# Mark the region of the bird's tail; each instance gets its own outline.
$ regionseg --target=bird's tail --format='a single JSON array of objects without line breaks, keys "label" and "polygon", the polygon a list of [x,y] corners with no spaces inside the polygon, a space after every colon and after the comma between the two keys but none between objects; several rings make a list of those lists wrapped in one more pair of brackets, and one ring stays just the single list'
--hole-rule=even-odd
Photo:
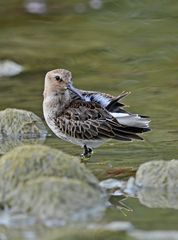
[{"label": "bird's tail", "polygon": [[148,117],[139,115],[138,114],[122,113],[110,113],[112,116],[116,118],[119,123],[127,128],[130,132],[139,133],[150,131],[149,122],[150,124],[150,119]]}]

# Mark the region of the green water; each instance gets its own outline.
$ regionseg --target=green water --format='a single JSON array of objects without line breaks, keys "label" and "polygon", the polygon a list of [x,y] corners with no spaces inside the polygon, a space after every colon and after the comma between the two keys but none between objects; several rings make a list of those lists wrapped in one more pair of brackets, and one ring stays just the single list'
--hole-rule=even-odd
[{"label": "green water", "polygon": [[[0,109],[10,107],[30,110],[42,117],[42,97],[44,76],[47,71],[57,68],[66,68],[73,72],[75,87],[91,90],[97,90],[116,95],[125,90],[133,92],[123,102],[130,106],[129,111],[151,116],[151,122],[152,132],[145,134],[145,142],[122,143],[114,141],[109,142],[95,150],[92,161],[86,165],[100,179],[105,179],[112,176],[119,178],[133,173],[116,174],[118,169],[127,167],[135,169],[143,162],[162,159],[168,160],[177,158],[177,151],[178,133],[177,122],[178,110],[177,106],[178,98],[178,2],[174,0],[141,0],[105,0],[101,9],[95,10],[90,8],[87,1],[68,0],[62,1],[48,0],[48,12],[40,16],[27,13],[23,7],[23,0],[0,0],[0,60],[7,59],[13,60],[25,67],[25,71],[16,77],[0,77]],[[151,209],[141,205],[136,199],[129,198],[124,202],[134,211],[128,212],[126,216],[120,211],[114,208],[108,209],[101,222],[120,221],[130,221],[137,229],[156,230],[178,230],[177,222],[178,216],[178,211],[170,209]],[[77,146],[61,141],[53,135],[46,140],[45,144],[78,156],[82,150]],[[75,8],[78,3],[83,3],[86,8],[83,13],[76,13]],[[105,239],[101,233],[91,233],[91,238],[83,237],[87,239]],[[118,239],[118,234],[103,235],[108,239]],[[58,239],[58,234],[52,232],[48,239]],[[67,239],[75,239],[75,235],[70,234]],[[121,239],[127,239],[124,234]]]}]

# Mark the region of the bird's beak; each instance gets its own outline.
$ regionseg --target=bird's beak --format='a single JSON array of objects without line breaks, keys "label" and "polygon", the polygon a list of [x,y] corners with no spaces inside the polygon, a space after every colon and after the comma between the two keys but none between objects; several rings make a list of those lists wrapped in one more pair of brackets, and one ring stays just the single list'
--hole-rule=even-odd
[{"label": "bird's beak", "polygon": [[68,83],[67,88],[68,90],[76,94],[81,98],[82,98],[82,95],[79,91],[79,90],[74,87],[73,87],[72,83]]}]

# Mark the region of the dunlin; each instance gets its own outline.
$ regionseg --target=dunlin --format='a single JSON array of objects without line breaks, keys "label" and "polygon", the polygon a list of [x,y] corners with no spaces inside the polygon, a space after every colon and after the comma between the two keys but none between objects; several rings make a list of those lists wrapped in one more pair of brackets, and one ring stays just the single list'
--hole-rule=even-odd
[{"label": "dunlin", "polygon": [[119,101],[129,94],[127,92],[123,93],[116,97],[103,93],[92,91],[86,91],[75,88],[72,84],[72,75],[70,71],[63,69],[57,69],[48,72],[45,77],[43,109],[45,119],[48,125],[55,134],[60,138],[71,143],[79,145],[84,148],[83,157],[91,157],[92,149],[99,146],[107,140],[110,139],[114,139],[124,141],[131,141],[134,139],[142,140],[144,139],[137,134],[149,131],[150,130],[149,125],[150,120],[147,117],[136,114],[131,114],[123,109],[124,105]]}]

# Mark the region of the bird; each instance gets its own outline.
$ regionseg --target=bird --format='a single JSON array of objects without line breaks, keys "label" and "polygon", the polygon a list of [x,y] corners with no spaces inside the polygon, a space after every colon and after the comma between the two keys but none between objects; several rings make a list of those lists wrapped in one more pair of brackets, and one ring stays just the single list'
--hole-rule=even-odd
[{"label": "bird", "polygon": [[73,82],[72,73],[65,69],[57,69],[47,72],[45,76],[43,98],[43,112],[45,120],[50,129],[54,132],[55,135],[61,139],[80,146],[83,148],[83,152],[81,156],[84,158],[90,158],[94,148],[98,147],[109,139],[113,139],[122,141],[143,140],[143,139],[139,134],[150,131],[151,130],[149,126],[150,120],[148,116],[141,115],[128,112],[124,109],[124,105],[121,101],[124,97],[128,96],[129,92],[123,92],[116,97],[102,92],[81,90],[73,86]]}]

